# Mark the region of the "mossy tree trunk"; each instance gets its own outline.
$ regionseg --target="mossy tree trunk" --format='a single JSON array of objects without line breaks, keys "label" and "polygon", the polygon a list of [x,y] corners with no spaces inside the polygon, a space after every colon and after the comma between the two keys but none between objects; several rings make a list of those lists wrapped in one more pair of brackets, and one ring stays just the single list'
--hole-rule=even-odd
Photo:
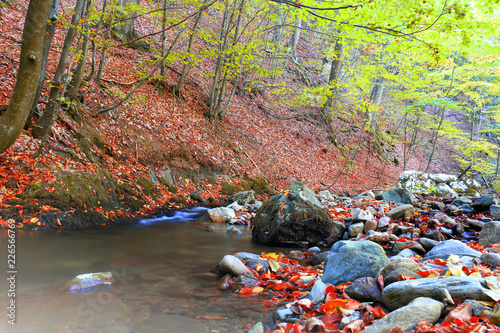
[{"label": "mossy tree trunk", "polygon": [[53,0],[31,0],[28,7],[23,33],[19,68],[16,78],[16,83],[12,97],[6,111],[0,118],[0,153],[5,151],[14,143],[21,133],[32,108],[44,66],[44,52],[46,40],[45,33],[49,27],[49,19],[52,7]]},{"label": "mossy tree trunk", "polygon": [[121,10],[123,14],[119,24],[115,25],[113,28],[114,35],[127,47],[136,49],[140,49],[144,47],[143,43],[138,40],[138,36],[134,26],[137,14],[133,7],[139,6],[140,0],[118,0],[118,5],[121,6]]}]

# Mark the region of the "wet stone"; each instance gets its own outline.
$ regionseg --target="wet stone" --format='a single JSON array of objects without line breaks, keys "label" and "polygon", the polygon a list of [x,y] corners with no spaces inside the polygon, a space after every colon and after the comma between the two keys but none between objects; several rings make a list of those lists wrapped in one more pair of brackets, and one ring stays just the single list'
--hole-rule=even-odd
[{"label": "wet stone", "polygon": [[480,258],[481,262],[486,265],[492,268],[500,267],[500,254],[494,253],[483,253]]},{"label": "wet stone", "polygon": [[356,279],[353,283],[345,288],[346,294],[350,297],[361,302],[366,302],[381,301],[382,292],[376,278],[372,277],[364,277]]}]

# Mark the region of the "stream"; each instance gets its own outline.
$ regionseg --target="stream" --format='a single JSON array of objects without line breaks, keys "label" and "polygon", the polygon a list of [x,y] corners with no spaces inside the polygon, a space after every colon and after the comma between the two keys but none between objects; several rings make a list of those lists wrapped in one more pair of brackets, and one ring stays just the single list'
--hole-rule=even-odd
[{"label": "stream", "polygon": [[[243,251],[255,253],[281,251],[285,249],[271,248],[251,242],[251,231],[249,226],[236,226],[243,231],[242,235],[227,234],[227,224],[211,223],[206,217],[206,208],[197,207],[127,224],[105,226],[88,230],[39,232],[16,230],[16,326],[7,323],[9,281],[4,277],[0,282],[0,303],[4,313],[0,325],[0,332],[78,333],[91,332],[151,332],[192,333],[243,332],[244,325],[258,321],[269,321],[272,315],[263,311],[263,298],[248,297],[229,291],[219,291],[216,276],[210,271],[225,255]],[[71,293],[65,283],[79,274],[109,271],[113,274],[113,283]],[[7,230],[0,230],[0,253],[5,262],[2,266],[5,277],[7,271]],[[205,231],[207,225],[216,227],[214,231]]]}]

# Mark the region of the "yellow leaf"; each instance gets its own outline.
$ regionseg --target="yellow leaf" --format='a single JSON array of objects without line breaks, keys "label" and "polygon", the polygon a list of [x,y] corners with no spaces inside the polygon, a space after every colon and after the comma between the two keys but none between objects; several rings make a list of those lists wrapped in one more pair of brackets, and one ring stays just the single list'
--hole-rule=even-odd
[{"label": "yellow leaf", "polygon": [[278,261],[274,259],[270,259],[269,262],[270,268],[272,272],[276,272],[280,270],[281,267]]}]

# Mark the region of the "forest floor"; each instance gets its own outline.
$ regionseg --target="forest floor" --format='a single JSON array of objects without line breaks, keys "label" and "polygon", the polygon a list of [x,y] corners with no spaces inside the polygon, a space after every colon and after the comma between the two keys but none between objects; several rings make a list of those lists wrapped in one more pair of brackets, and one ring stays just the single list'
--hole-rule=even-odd
[{"label": "forest floor", "polygon": [[[51,205],[44,201],[48,196],[22,197],[29,185],[40,183],[47,192],[54,191],[52,185],[61,172],[96,174],[97,170],[107,170],[117,184],[126,183],[135,188],[135,197],[141,196],[142,205],[133,209],[126,207],[109,210],[92,206],[112,220],[117,216],[130,217],[152,213],[158,207],[174,208],[195,203],[189,195],[197,191],[202,200],[219,200],[225,196],[220,190],[223,182],[239,184],[249,177],[253,179],[265,178],[273,190],[282,189],[298,179],[315,189],[328,188],[334,193],[355,194],[367,189],[392,187],[396,184],[402,165],[380,157],[374,152],[372,138],[362,127],[339,123],[335,126],[346,131],[339,132],[337,146],[331,143],[317,118],[320,110],[313,109],[309,115],[286,120],[280,119],[295,115],[293,110],[284,106],[283,101],[266,93],[238,91],[220,124],[211,123],[204,117],[211,77],[200,75],[211,71],[211,62],[192,68],[179,98],[173,95],[170,88],[175,84],[182,66],[181,62],[169,64],[164,82],[157,88],[156,81],[147,82],[124,105],[97,117],[92,116],[102,107],[116,102],[118,96],[128,93],[147,68],[143,59],[151,58],[151,54],[121,47],[113,47],[108,50],[107,65],[100,88],[91,80],[82,89],[86,101],[77,104],[77,122],[64,112],[53,126],[46,147],[39,158],[33,157],[41,141],[31,137],[31,130],[26,130],[9,150],[0,155],[0,203],[5,211],[21,203],[19,199],[38,205],[40,209],[25,212],[20,208],[0,220],[5,225],[7,218],[15,218],[18,226],[31,225],[42,227],[45,223],[37,218],[42,211],[51,209]],[[3,8],[1,15],[3,28],[0,34],[0,105],[7,105],[15,84],[25,12],[29,1],[19,1]],[[64,30],[58,26],[47,68],[46,83],[39,106],[42,112],[47,102],[48,85],[57,65],[59,48],[64,38]],[[137,177],[148,177],[154,184],[157,193],[151,197],[137,183]],[[154,181],[166,170],[173,175],[173,186],[166,186]],[[423,158],[412,156],[407,165],[407,169],[422,169]],[[139,20],[138,35],[145,35],[150,27],[147,21]],[[315,56],[304,46],[298,49],[302,57]],[[394,146],[394,155],[401,156],[397,141]],[[52,227],[60,227],[60,221],[53,221]],[[349,109],[350,105],[346,102],[341,108]],[[36,122],[36,115],[31,121]]]}]

